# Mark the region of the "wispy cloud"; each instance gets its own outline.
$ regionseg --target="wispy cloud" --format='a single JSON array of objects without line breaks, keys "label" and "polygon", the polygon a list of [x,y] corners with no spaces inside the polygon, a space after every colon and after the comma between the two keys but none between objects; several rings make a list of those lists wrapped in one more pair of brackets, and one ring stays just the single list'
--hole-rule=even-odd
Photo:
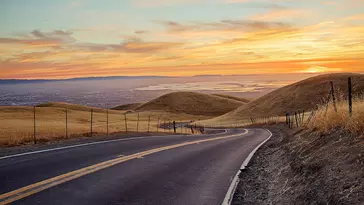
[{"label": "wispy cloud", "polygon": [[256,15],[250,18],[254,20],[264,21],[268,21],[283,20],[283,19],[288,20],[286,19],[291,20],[294,18],[303,17],[303,16],[312,15],[313,12],[311,10],[305,9],[281,9],[277,10],[274,10],[261,14]]},{"label": "wispy cloud", "polygon": [[[33,78],[40,77],[51,78],[74,77],[89,75],[169,75],[222,74],[273,73],[317,71],[362,71],[364,62],[359,56],[364,56],[364,35],[363,13],[359,8],[363,0],[331,0],[319,1],[309,0],[305,1],[291,0],[218,0],[214,1],[204,0],[197,1],[167,0],[148,1],[144,0],[132,0],[131,5],[124,3],[113,4],[108,10],[106,5],[101,9],[93,8],[91,3],[86,1],[75,4],[71,10],[78,13],[61,16],[67,20],[71,19],[77,21],[76,16],[82,19],[68,27],[49,26],[49,30],[45,30],[46,25],[33,26],[42,30],[36,29],[23,33],[21,29],[4,32],[0,37],[0,78],[21,77]],[[181,16],[175,12],[185,12],[190,15]],[[55,28],[67,28],[62,31]],[[78,30],[74,25],[80,25]],[[130,11],[122,10],[127,7]],[[71,2],[66,7],[70,8]]]},{"label": "wispy cloud", "polygon": [[59,46],[65,43],[69,43],[74,41],[75,39],[71,37],[72,33],[72,32],[69,31],[55,30],[51,32],[45,33],[38,30],[33,30],[33,31],[26,35],[22,35],[25,37],[23,38],[0,38],[0,44],[15,44],[26,45],[34,47],[48,47]]}]

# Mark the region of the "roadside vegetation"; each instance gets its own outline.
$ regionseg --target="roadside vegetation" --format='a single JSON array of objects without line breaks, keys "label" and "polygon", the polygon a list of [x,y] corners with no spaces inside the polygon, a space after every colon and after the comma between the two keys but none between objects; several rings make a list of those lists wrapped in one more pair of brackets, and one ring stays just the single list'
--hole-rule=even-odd
[{"label": "roadside vegetation", "polygon": [[[107,118],[106,109],[88,107],[62,103],[53,103],[49,104],[43,104],[36,108],[36,136],[38,142],[66,139],[66,107],[68,118],[68,127],[67,131],[68,138],[89,137],[90,135],[91,114],[90,110],[94,108],[92,129],[93,135],[105,135],[107,132]],[[194,120],[205,119],[205,116],[198,116],[185,114],[181,114],[159,111],[143,111],[139,112],[139,123],[137,123],[138,119],[138,112],[125,111],[109,110],[108,119],[109,117],[109,133],[122,132],[136,132],[138,127],[138,132],[148,132],[148,122],[150,116],[149,129],[150,132],[170,132],[173,130],[167,129],[157,128],[159,118],[159,124],[169,123],[173,121],[182,122],[187,122]],[[0,106],[0,146],[12,146],[33,143],[34,131],[34,112],[33,107],[19,106]],[[187,129],[177,129],[178,132],[190,133],[191,131]],[[126,116],[126,124],[125,121],[125,114]]]},{"label": "roadside vegetation", "polygon": [[334,106],[331,102],[327,109],[326,106],[320,106],[312,120],[307,127],[313,131],[317,131],[324,134],[329,134],[334,131],[338,129],[342,129],[350,133],[359,135],[364,136],[364,101],[362,98],[354,100],[353,105],[353,112],[351,117],[348,111],[348,105],[347,101],[342,100],[337,103],[337,110],[336,112]]}]

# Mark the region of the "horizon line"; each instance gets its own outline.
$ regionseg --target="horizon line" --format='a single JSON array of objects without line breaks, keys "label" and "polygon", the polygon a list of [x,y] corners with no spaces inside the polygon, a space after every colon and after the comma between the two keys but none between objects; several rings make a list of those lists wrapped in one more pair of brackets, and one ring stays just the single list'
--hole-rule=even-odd
[{"label": "horizon line", "polygon": [[[323,75],[328,74],[349,73],[357,73],[355,72],[294,72],[290,73],[266,73],[244,74],[227,74],[229,75],[223,74],[208,74],[179,76],[175,76],[155,75],[123,75],[117,76],[119,75],[113,76],[96,76],[67,78],[33,78],[35,79],[29,78],[0,78],[0,81],[53,81],[74,80],[90,79],[101,78],[154,78],[173,78],[194,77],[207,77],[228,76],[248,76],[269,75],[293,75],[291,74],[300,75]],[[357,72],[359,73],[357,74],[364,74],[364,73]]]}]

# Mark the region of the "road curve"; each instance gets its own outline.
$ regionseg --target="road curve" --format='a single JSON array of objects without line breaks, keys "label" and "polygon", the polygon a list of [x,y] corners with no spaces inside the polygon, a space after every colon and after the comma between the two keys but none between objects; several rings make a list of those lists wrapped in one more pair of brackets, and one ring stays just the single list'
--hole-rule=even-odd
[{"label": "road curve", "polygon": [[130,205],[143,204],[169,205],[174,204],[206,204],[210,205],[222,203],[232,181],[243,162],[256,147],[270,136],[269,131],[262,129],[231,129],[224,133],[193,136],[177,136],[151,137],[94,144],[23,155],[0,159],[0,204],[126,204]]}]

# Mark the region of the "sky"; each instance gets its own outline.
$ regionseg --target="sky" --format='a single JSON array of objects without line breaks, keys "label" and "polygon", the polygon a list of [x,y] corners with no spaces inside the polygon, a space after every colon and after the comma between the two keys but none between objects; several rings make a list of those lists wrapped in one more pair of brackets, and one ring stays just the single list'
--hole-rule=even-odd
[{"label": "sky", "polygon": [[215,74],[229,75],[244,74],[314,73],[329,72],[364,72],[364,0],[118,0],[101,1],[97,0],[0,0],[0,79],[55,79],[97,76],[138,76],[142,75],[185,76]]}]

